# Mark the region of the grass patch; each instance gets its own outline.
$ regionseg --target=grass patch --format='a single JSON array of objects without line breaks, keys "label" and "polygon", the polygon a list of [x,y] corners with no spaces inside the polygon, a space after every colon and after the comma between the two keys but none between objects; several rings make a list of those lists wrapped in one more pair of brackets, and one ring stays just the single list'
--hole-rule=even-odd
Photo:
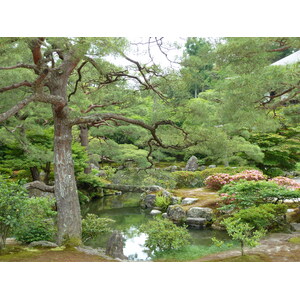
[{"label": "grass patch", "polygon": [[291,242],[289,243],[300,244],[300,237],[294,237],[292,238],[291,238],[287,241]]},{"label": "grass patch", "polygon": [[181,248],[177,250],[173,250],[161,252],[157,254],[153,257],[153,261],[165,262],[189,261],[201,258],[210,254],[217,253],[224,251],[235,249],[239,247],[238,243],[231,241],[233,242],[225,242],[222,246],[218,247],[215,245],[208,246],[194,245],[189,245]]}]

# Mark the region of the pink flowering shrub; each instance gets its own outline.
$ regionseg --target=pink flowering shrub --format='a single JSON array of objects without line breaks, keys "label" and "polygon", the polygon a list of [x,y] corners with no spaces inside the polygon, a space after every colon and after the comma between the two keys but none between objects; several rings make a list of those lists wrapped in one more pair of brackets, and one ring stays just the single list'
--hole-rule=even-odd
[{"label": "pink flowering shrub", "polygon": [[264,174],[260,171],[256,170],[246,170],[232,176],[233,181],[237,181],[243,179],[243,180],[252,181],[266,180],[267,178],[267,176],[263,175]]},{"label": "pink flowering shrub", "polygon": [[300,183],[296,182],[296,181],[286,177],[280,176],[273,178],[268,181],[272,181],[277,183],[277,184],[293,190],[300,189]]},{"label": "pink flowering shrub", "polygon": [[207,178],[204,182],[207,187],[214,190],[218,190],[222,188],[224,185],[229,183],[233,181],[237,181],[241,180],[252,181],[266,180],[267,178],[261,171],[255,170],[246,170],[241,172],[234,175],[224,174],[225,173],[220,173],[207,177]]},{"label": "pink flowering shrub", "polygon": [[231,175],[224,173],[217,173],[217,174],[207,177],[205,181],[204,182],[207,187],[214,190],[219,190],[222,186],[231,182],[232,180],[232,175]]}]

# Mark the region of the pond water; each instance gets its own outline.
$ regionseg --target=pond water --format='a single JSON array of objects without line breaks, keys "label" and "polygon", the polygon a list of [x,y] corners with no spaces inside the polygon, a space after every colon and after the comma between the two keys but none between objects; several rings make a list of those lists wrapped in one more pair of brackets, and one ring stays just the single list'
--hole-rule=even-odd
[{"label": "pond water", "polygon": [[[126,193],[121,195],[117,195],[107,196],[95,201],[85,204],[82,208],[83,217],[88,213],[92,213],[102,217],[108,217],[115,220],[114,229],[121,231],[124,237],[125,241],[123,252],[125,256],[127,256],[129,260],[138,261],[147,261],[151,259],[144,244],[146,239],[146,234],[138,232],[139,226],[153,218],[150,214],[150,210],[141,209],[139,205],[140,199],[140,193]],[[228,239],[226,232],[209,229],[188,229],[192,237],[192,245],[203,245],[208,246],[212,245],[211,238],[215,237],[219,239]],[[98,238],[90,241],[85,244],[96,248],[97,247],[106,248],[106,244],[109,238],[110,234],[104,234]]]}]

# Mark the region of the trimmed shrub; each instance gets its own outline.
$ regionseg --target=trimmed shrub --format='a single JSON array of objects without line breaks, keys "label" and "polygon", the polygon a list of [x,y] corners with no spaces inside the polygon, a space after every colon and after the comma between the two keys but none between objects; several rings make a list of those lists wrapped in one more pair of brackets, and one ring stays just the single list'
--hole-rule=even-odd
[{"label": "trimmed shrub", "polygon": [[300,189],[300,183],[296,182],[296,181],[286,177],[280,176],[270,179],[270,181],[275,182],[279,185],[282,186],[286,187],[286,188],[295,190],[296,189]]},{"label": "trimmed shrub", "polygon": [[5,243],[6,239],[16,227],[19,223],[20,216],[24,201],[28,198],[28,194],[26,190],[21,186],[17,183],[10,180],[5,179],[0,176],[0,249],[5,247]]},{"label": "trimmed shrub", "polygon": [[264,180],[267,178],[261,171],[255,170],[245,170],[241,172],[234,175],[225,174],[219,173],[221,174],[216,174],[208,177],[204,182],[207,187],[211,189],[218,190],[223,186],[233,181],[237,181],[241,180],[252,181]]},{"label": "trimmed shrub", "polygon": [[229,184],[224,186],[220,191],[220,195],[224,201],[227,205],[222,207],[221,209],[242,209],[266,203],[268,201],[275,201],[277,202],[284,199],[292,198],[296,198],[300,197],[300,191],[294,191],[278,185],[276,182],[266,181],[249,181],[241,180],[236,182],[232,182]]},{"label": "trimmed shrub", "polygon": [[53,208],[55,204],[55,200],[44,197],[34,197],[25,199],[22,204],[22,208],[18,224],[14,231],[14,235],[17,240],[25,243],[29,243],[35,241],[39,241],[44,240],[49,241],[53,241],[55,236],[56,230],[54,219],[57,213]]},{"label": "trimmed shrub", "polygon": [[287,206],[284,204],[275,204],[269,203],[254,207],[250,207],[246,209],[243,209],[235,213],[233,216],[236,219],[240,219],[242,222],[247,223],[252,226],[257,230],[264,229],[268,231],[272,231],[280,229],[287,224],[285,220],[285,214],[287,210]]},{"label": "trimmed shrub", "polygon": [[244,166],[240,167],[224,167],[208,168],[202,171],[199,172],[202,174],[200,174],[204,181],[208,176],[214,175],[218,173],[225,173],[230,175],[234,175],[238,173],[242,172],[246,170],[255,170],[257,169],[249,166]]},{"label": "trimmed shrub", "polygon": [[214,190],[218,190],[222,188],[222,186],[223,186],[233,181],[232,175],[221,173],[213,175],[212,175],[207,178],[204,182],[207,187]]},{"label": "trimmed shrub", "polygon": [[264,174],[260,171],[256,170],[245,170],[232,176],[232,181],[244,180],[249,181],[253,181],[266,180],[267,178],[267,176],[263,175]]},{"label": "trimmed shrub", "polygon": [[186,227],[180,227],[176,225],[171,221],[167,219],[155,218],[154,220],[147,222],[149,223],[143,224],[140,228],[140,232],[147,233],[147,238],[145,244],[146,248],[147,246],[151,252],[163,251],[175,249],[178,249],[189,244],[190,240],[190,235]]},{"label": "trimmed shrub", "polygon": [[90,239],[96,238],[98,235],[112,231],[111,225],[116,222],[114,220],[107,218],[101,218],[94,214],[87,214],[85,218],[82,221],[82,238],[84,243]]},{"label": "trimmed shrub", "polygon": [[176,171],[172,173],[171,173],[176,183],[176,188],[198,187],[202,187],[203,185],[203,177],[201,173],[201,171],[194,171],[196,172],[190,171]]}]

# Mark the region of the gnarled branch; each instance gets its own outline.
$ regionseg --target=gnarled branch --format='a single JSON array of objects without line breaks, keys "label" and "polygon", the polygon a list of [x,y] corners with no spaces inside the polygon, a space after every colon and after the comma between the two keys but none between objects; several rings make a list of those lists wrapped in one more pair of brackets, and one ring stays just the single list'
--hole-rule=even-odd
[{"label": "gnarled branch", "polygon": [[36,71],[37,71],[37,67],[34,65],[29,64],[25,64],[21,63],[22,64],[18,64],[14,66],[4,67],[0,67],[0,70],[10,70],[20,68],[32,69]]},{"label": "gnarled branch", "polygon": [[26,106],[31,102],[34,101],[34,96],[32,96],[27,98],[26,98],[18,103],[7,111],[1,114],[0,115],[0,123],[6,120],[10,117],[16,114],[22,109]]},{"label": "gnarled branch", "polygon": [[31,83],[26,80],[25,81],[18,83],[13,84],[5,87],[0,88],[0,93],[15,89],[17,89],[17,88],[25,86],[30,87],[32,86],[32,83]]}]

